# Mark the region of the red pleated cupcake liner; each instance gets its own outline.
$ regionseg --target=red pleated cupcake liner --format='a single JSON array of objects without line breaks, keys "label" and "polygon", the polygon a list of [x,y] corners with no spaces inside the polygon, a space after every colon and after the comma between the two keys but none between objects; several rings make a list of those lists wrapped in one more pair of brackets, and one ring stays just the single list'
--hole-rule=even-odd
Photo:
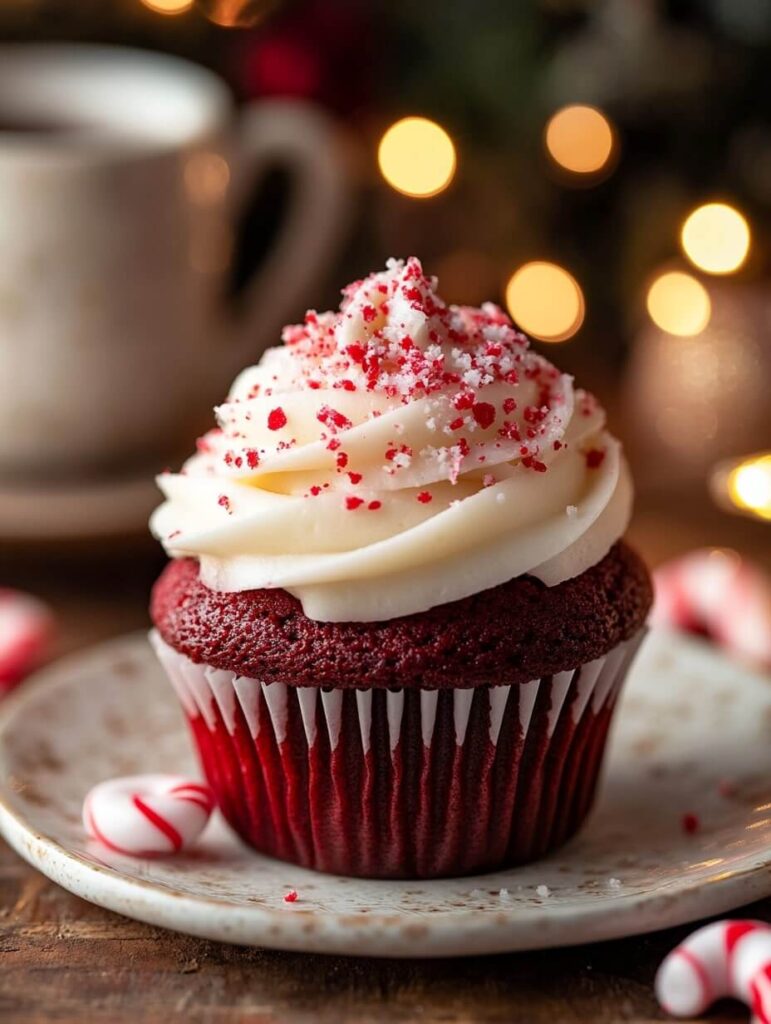
[{"label": "red pleated cupcake liner", "polygon": [[428,878],[484,872],[536,859],[567,840],[581,825],[591,807],[616,698],[643,633],[582,667],[522,684],[438,689],[335,689],[266,684],[194,662],[167,646],[155,632],[152,641],[187,715],[204,772],[229,823],[245,841],[261,852],[310,868],[351,876],[389,878]]}]

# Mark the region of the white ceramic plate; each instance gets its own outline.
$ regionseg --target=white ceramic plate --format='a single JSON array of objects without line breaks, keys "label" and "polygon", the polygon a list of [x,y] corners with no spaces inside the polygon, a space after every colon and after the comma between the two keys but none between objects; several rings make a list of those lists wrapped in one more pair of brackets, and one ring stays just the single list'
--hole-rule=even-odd
[{"label": "white ceramic plate", "polygon": [[[321,875],[261,856],[242,846],[220,819],[211,824],[197,848],[189,856],[153,861],[114,857],[85,838],[80,822],[81,799],[92,784],[110,776],[153,771],[189,771],[194,767],[181,714],[143,636],[130,636],[58,664],[9,700],[0,720],[0,829],[14,848],[48,877],[89,901],[144,921],[212,939],[303,951],[411,957],[483,953],[573,944],[640,933],[723,912],[771,892],[771,680],[755,676],[693,640],[654,634],[646,642],[620,706],[600,801],[586,828],[570,845],[538,864],[478,877],[428,882],[376,882]],[[687,834],[681,824],[685,813],[698,814],[701,825],[697,834]],[[291,886],[300,898],[289,905],[282,898]]]}]

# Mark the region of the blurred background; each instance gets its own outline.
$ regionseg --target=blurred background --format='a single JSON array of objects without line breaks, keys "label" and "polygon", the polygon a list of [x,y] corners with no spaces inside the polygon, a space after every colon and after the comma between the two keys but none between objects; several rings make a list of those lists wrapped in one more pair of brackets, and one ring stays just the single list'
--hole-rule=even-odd
[{"label": "blurred background", "polygon": [[[459,0],[449,5],[313,0],[6,0],[0,7],[0,42],[104,42],[175,55],[208,68],[228,84],[238,106],[290,97],[331,118],[350,202],[319,273],[290,302],[289,319],[300,318],[307,307],[335,307],[340,285],[382,265],[388,256],[419,255],[449,301],[476,304],[489,298],[500,303],[546,355],[598,394],[630,453],[640,495],[633,536],[654,564],[697,545],[727,546],[769,566],[771,503],[771,8],[767,0],[536,0],[521,3]],[[152,473],[187,450],[154,453],[146,465],[112,466],[108,483],[95,470],[52,485],[0,473],[0,526],[7,581],[43,592],[76,623],[79,642],[105,631],[101,610],[118,579],[125,603],[109,605],[110,629],[143,623],[144,593],[162,558],[143,534]],[[272,253],[293,200],[293,175],[276,160],[252,183],[240,223],[218,245],[216,261],[224,261],[227,301],[235,302]],[[216,393],[196,399],[190,418],[205,426]],[[75,576],[86,580],[77,601],[65,600]],[[90,500],[102,511],[95,518],[84,513]]]}]

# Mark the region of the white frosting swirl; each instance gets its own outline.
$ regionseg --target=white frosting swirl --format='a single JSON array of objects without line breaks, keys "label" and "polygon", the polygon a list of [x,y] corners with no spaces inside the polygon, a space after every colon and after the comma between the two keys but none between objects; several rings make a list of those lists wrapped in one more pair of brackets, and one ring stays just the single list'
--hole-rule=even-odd
[{"label": "white frosting swirl", "polygon": [[204,584],[224,592],[281,587],[298,597],[308,617],[324,621],[375,621],[414,613],[490,588],[527,572],[552,585],[583,572],[602,558],[627,527],[633,492],[619,443],[604,431],[604,414],[594,399],[532,350],[499,308],[488,303],[480,309],[444,305],[416,259],[389,262],[388,269],[346,288],[340,313],[308,314],[304,324],[285,329],[283,346],[268,350],[258,364],[239,375],[226,402],[216,410],[219,427],[199,440],[198,451],[178,474],[165,473],[157,480],[166,500],[154,514],[150,526],[171,557],[197,556]]}]

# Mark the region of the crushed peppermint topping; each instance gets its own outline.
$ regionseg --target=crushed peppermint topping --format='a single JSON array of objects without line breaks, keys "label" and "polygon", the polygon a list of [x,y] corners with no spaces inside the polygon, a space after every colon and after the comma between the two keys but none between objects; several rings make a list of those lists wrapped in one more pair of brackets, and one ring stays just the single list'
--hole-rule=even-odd
[{"label": "crushed peppermint topping", "polygon": [[[490,472],[496,465],[513,464],[533,473],[546,474],[565,446],[565,429],[575,403],[576,415],[591,417],[599,408],[592,395],[572,391],[572,381],[529,347],[528,339],[516,329],[501,308],[489,302],[478,308],[446,304],[437,293],[437,279],[425,274],[420,262],[414,258],[388,261],[386,272],[374,273],[345,287],[338,312],[307,311],[303,322],[283,329],[284,348],[271,350],[257,368],[251,368],[217,412],[219,427],[198,439],[197,446],[202,470],[216,477],[224,464],[233,473],[260,470],[270,480],[275,459],[294,448],[317,445],[333,455],[321,463],[281,460],[275,472],[288,472],[289,494],[312,498],[331,488],[348,510],[387,506],[401,486],[412,489],[421,505],[434,500],[430,485],[465,480],[483,489],[505,480],[505,475]],[[360,485],[364,472],[378,499],[346,495],[346,487]],[[600,466],[606,453],[598,445],[583,452],[589,470]],[[304,391],[310,407],[300,415],[288,401]],[[271,437],[265,431],[284,431],[291,416],[297,437]],[[389,416],[388,434],[376,432],[379,417]],[[320,482],[310,485],[307,475],[324,465]],[[231,514],[229,499],[222,495],[218,503]],[[396,423],[392,414],[402,406],[407,407]],[[373,462],[371,438],[377,438]],[[413,406],[422,403],[419,416]]]},{"label": "crushed peppermint topping", "polygon": [[231,516],[233,511],[230,499],[226,494],[220,494],[217,500],[217,504],[225,510]]}]

